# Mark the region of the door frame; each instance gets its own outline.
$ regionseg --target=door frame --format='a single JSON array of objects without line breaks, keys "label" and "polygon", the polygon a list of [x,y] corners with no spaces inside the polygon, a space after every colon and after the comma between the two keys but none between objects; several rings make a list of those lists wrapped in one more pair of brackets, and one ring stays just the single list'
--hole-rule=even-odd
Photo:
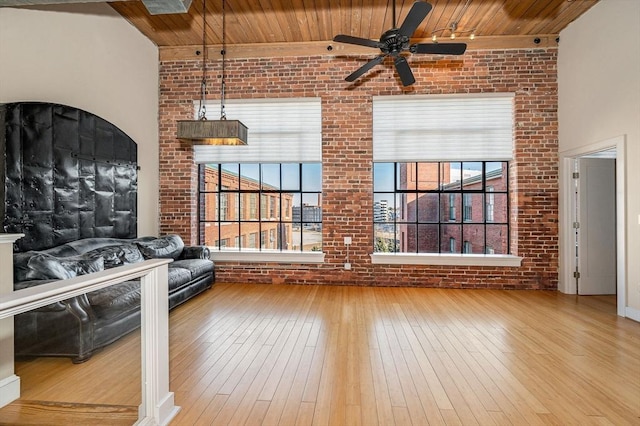
[{"label": "door frame", "polygon": [[625,237],[626,221],[626,187],[625,183],[626,169],[626,135],[616,137],[559,153],[559,279],[558,290],[563,293],[570,294],[577,294],[577,288],[573,274],[576,269],[575,238],[573,223],[575,221],[576,201],[574,194],[573,167],[574,161],[583,156],[610,149],[616,149],[616,239],[617,251],[616,262],[617,284],[617,315],[625,317],[626,307],[626,241]]}]

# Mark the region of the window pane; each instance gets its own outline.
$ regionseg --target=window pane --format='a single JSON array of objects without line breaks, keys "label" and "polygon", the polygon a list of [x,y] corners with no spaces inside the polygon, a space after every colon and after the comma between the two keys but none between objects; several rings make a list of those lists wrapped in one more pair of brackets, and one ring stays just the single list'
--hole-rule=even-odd
[{"label": "window pane", "polygon": [[222,222],[220,226],[220,249],[235,249],[239,248],[241,242],[239,238],[239,222]]},{"label": "window pane", "polygon": [[438,253],[439,243],[439,226],[436,224],[432,225],[418,225],[418,253]]},{"label": "window pane", "polygon": [[[284,221],[294,221],[294,201],[296,194],[290,193],[281,193],[281,206],[282,212],[281,216]],[[300,212],[299,206],[297,209],[297,213],[299,216]],[[296,222],[300,222],[300,220],[295,220]]]},{"label": "window pane", "polygon": [[274,194],[262,194],[261,199],[261,219],[268,221],[276,221],[280,220],[280,197],[278,193]]},{"label": "window pane", "polygon": [[400,190],[416,190],[417,171],[416,162],[411,162],[409,163],[397,163],[396,177],[397,189]]},{"label": "window pane", "polygon": [[482,162],[463,162],[462,165],[462,169],[463,189],[468,190],[472,189],[475,190],[483,190],[482,177]]},{"label": "window pane", "polygon": [[487,162],[486,165],[485,178],[487,186],[492,186],[494,190],[499,192],[506,191],[507,185],[507,172],[508,162]]},{"label": "window pane", "polygon": [[464,225],[463,228],[463,239],[467,244],[469,251],[465,251],[465,253],[483,254],[485,245],[484,236],[484,225]]},{"label": "window pane", "polygon": [[302,190],[311,192],[314,191],[318,192],[322,191],[322,169],[320,163],[302,163]]},{"label": "window pane", "polygon": [[436,193],[426,193],[420,195],[418,199],[418,222],[421,223],[429,222],[433,222],[438,223],[439,214],[438,216],[439,208],[439,195]]},{"label": "window pane", "polygon": [[296,163],[287,163],[281,165],[281,169],[282,183],[281,181],[282,190],[297,191],[301,191],[300,184],[300,164]]},{"label": "window pane", "polygon": [[261,230],[262,248],[269,250],[277,250],[282,248],[282,244],[283,242],[281,232],[281,224],[275,222],[273,223],[263,223]]},{"label": "window pane", "polygon": [[218,190],[218,164],[207,164],[200,166],[203,174],[201,182],[201,191],[212,192]]},{"label": "window pane", "polygon": [[272,190],[280,190],[280,164],[262,164],[261,171],[262,172],[261,179],[262,189],[267,191]]},{"label": "window pane", "polygon": [[398,224],[396,228],[397,230],[398,245],[397,250],[398,252],[407,253],[415,253],[417,250],[418,239],[417,230],[417,225],[413,224]]},{"label": "window pane", "polygon": [[322,225],[319,223],[303,223],[302,228],[302,251],[322,251]]},{"label": "window pane", "polygon": [[220,193],[220,221],[231,221],[239,219],[239,198],[238,193]]},{"label": "window pane", "polygon": [[418,195],[413,192],[411,193],[402,193],[396,194],[396,203],[398,216],[396,219],[397,221],[406,222],[416,222],[418,205],[417,197]]},{"label": "window pane", "polygon": [[320,200],[320,194],[302,194],[301,218],[300,222],[322,222],[322,210],[319,204]]},{"label": "window pane", "polygon": [[418,163],[417,176],[417,190],[437,190],[439,185],[438,179],[439,163]]},{"label": "window pane", "polygon": [[[241,173],[241,177],[240,188],[244,190],[256,190],[260,189],[259,182],[259,164],[241,164],[240,167]],[[236,184],[236,188],[238,187]]]},{"label": "window pane", "polygon": [[231,190],[237,190],[239,182],[238,178],[239,176],[239,164],[235,163],[230,164],[221,164],[222,180],[222,189]]},{"label": "window pane", "polygon": [[508,219],[507,200],[508,194],[505,193],[499,194],[488,194],[488,201],[491,201],[491,198],[493,198],[493,220],[490,222],[501,223],[508,223]]},{"label": "window pane", "polygon": [[216,249],[218,249],[219,232],[220,228],[217,222],[205,222],[203,228],[203,234],[201,237],[202,244],[206,245],[211,246]]},{"label": "window pane", "polygon": [[441,222],[460,222],[462,216],[460,211],[461,209],[461,200],[462,198],[460,193],[445,193],[440,195],[440,218]]},{"label": "window pane", "polygon": [[281,223],[278,229],[279,235],[279,245],[280,243],[279,249],[284,250],[291,250],[293,245],[293,229],[291,223]]},{"label": "window pane", "polygon": [[218,217],[217,205],[217,201],[218,193],[202,193],[200,196],[200,214],[201,220],[206,221],[217,221]]},{"label": "window pane", "polygon": [[391,192],[395,190],[394,185],[394,163],[373,163],[374,192]]},{"label": "window pane", "polygon": [[468,222],[484,222],[484,213],[483,208],[484,198],[484,194],[478,193],[464,193],[463,196],[463,221]]},{"label": "window pane", "polygon": [[462,172],[461,167],[462,167],[461,163],[456,162],[454,163],[440,163],[440,180],[441,190],[449,191],[450,190],[457,190],[461,189]]},{"label": "window pane", "polygon": [[391,221],[395,219],[394,193],[379,193],[374,195],[374,223]]},{"label": "window pane", "polygon": [[508,229],[507,225],[486,225],[486,246],[491,249],[497,254],[508,254]]},{"label": "window pane", "polygon": [[396,252],[398,242],[395,233],[393,224],[374,224],[374,252]]},{"label": "window pane", "polygon": [[302,225],[294,222],[291,226],[291,250],[300,251],[302,250]]},{"label": "window pane", "polygon": [[246,249],[258,249],[259,238],[258,237],[260,229],[260,224],[257,222],[250,223],[244,222],[240,224],[241,248]]},{"label": "window pane", "polygon": [[280,249],[281,245],[280,232],[280,223],[263,223],[261,228],[262,248],[271,250],[276,249]]},{"label": "window pane", "polygon": [[457,225],[442,225],[440,235],[440,247],[442,253],[461,253],[462,243],[461,226]]}]

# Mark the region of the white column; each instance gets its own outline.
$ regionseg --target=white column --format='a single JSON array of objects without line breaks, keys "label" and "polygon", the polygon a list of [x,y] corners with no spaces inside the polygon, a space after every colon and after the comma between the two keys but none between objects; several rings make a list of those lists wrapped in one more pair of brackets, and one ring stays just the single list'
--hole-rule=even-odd
[{"label": "white column", "polygon": [[168,327],[169,323],[168,314],[168,265],[164,264],[152,270],[146,275],[141,278],[142,309],[141,317],[142,393],[142,403],[139,408],[139,419],[136,425],[166,425],[173,419],[180,409],[174,402],[174,393],[169,391],[169,344]]},{"label": "white column", "polygon": [[[20,396],[20,378],[14,374],[14,319],[11,317],[0,320],[0,408],[21,397]],[[5,294],[13,292],[13,243],[18,239],[24,237],[24,234],[4,234],[0,233],[0,294]]]}]

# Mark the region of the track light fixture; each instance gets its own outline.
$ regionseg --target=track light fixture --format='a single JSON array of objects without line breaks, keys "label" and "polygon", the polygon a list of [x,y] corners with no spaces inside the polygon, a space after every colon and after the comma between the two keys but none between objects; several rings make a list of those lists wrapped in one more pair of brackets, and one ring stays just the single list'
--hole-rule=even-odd
[{"label": "track light fixture", "polygon": [[437,43],[439,37],[444,37],[448,33],[450,39],[453,40],[460,36],[468,35],[468,37],[471,41],[475,39],[476,32],[475,28],[468,30],[463,30],[459,29],[459,24],[462,17],[468,8],[468,7],[472,0],[467,0],[465,4],[453,21],[445,27],[433,30],[431,34],[431,38],[434,43]]}]

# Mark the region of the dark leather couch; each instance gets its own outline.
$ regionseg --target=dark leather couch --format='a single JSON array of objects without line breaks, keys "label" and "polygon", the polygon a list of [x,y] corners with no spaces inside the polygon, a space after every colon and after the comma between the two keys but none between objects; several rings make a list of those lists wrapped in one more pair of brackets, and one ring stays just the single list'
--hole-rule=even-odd
[{"label": "dark leather couch", "polygon": [[[169,310],[211,287],[214,281],[214,264],[209,258],[209,250],[203,246],[194,247],[186,246],[177,234],[160,238],[148,237],[134,239],[90,238],[74,241],[49,249],[14,254],[14,290],[22,289],[53,281],[142,261],[152,258],[171,258],[175,260],[168,265]],[[136,329],[140,326],[140,280],[121,283],[15,316],[15,356],[69,356],[75,364],[86,361],[94,352]]]}]

